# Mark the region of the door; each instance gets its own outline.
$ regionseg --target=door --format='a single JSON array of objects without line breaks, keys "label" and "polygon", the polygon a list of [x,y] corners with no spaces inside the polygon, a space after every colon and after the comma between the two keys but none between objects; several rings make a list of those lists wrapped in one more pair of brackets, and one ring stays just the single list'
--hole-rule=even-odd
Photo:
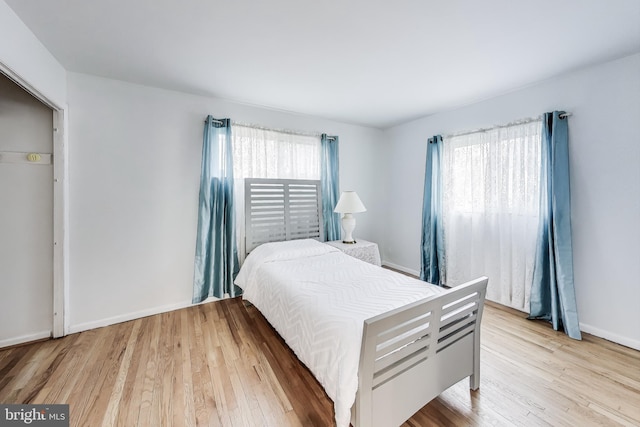
[{"label": "door", "polygon": [[[53,111],[3,75],[0,73],[0,348],[51,336],[53,316],[53,168],[51,157],[53,146]],[[27,153],[37,154],[27,161]]]}]

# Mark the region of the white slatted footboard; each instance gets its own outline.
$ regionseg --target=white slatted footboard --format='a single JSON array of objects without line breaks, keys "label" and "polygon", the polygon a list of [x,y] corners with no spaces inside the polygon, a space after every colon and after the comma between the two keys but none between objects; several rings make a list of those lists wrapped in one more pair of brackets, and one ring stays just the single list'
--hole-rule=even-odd
[{"label": "white slatted footboard", "polygon": [[480,361],[480,325],[488,279],[483,277],[449,290],[445,293],[416,302],[365,321],[359,368],[359,389],[352,412],[352,423],[354,427],[387,427],[400,425],[426,404],[445,390],[465,377],[470,377],[470,388],[475,390],[479,387]]}]

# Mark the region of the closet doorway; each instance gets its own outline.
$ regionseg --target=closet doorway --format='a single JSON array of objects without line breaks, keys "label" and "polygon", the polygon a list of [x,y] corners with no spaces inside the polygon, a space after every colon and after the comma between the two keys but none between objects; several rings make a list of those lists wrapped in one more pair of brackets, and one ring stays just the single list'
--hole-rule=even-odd
[{"label": "closet doorway", "polygon": [[54,275],[54,172],[53,167],[54,111],[4,75],[0,73],[0,296],[0,348],[50,337],[53,331],[54,307],[53,279]]}]

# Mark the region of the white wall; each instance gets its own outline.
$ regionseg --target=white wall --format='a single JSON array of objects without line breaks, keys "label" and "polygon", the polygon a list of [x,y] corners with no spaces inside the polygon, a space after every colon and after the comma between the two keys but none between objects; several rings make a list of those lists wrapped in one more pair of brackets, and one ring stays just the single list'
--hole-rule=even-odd
[{"label": "white wall", "polygon": [[383,237],[378,225],[382,220],[383,197],[378,191],[383,177],[377,174],[377,164],[382,142],[382,131],[315,118],[250,107],[219,100],[152,88],[82,74],[68,73],[69,130],[70,230],[70,331],[77,331],[187,305],[191,303],[203,122],[207,114],[277,128],[324,132],[340,136],[340,171],[342,188],[357,190],[370,211],[358,216],[357,236],[377,241]]},{"label": "white wall", "polygon": [[58,107],[63,108],[66,103],[66,71],[5,2],[4,0],[0,0],[0,70],[12,76],[18,76],[28,85],[30,90],[37,91]]},{"label": "white wall", "polygon": [[445,134],[506,123],[517,119],[536,116],[546,111],[563,109],[573,113],[569,120],[570,167],[575,278],[575,285],[582,330],[640,349],[640,220],[640,53],[632,56],[555,78],[539,84],[470,106],[430,116],[386,130],[387,147],[385,157],[388,163],[386,233],[383,239],[383,257],[386,261],[415,271],[419,270],[422,196],[427,138],[435,134]]},{"label": "white wall", "polygon": [[[4,163],[0,163],[0,296],[0,348],[7,346],[49,337],[52,331],[53,307],[53,166],[44,164]],[[24,152],[51,153],[53,146],[53,115],[52,111],[4,76],[0,75],[0,152]]]},{"label": "white wall", "polygon": [[66,70],[62,66],[4,1],[0,0],[0,72],[16,82],[48,106],[55,109],[54,119],[57,132],[53,142],[54,162],[54,209],[53,213],[55,246],[53,260],[53,284],[54,288],[53,303],[54,316],[53,331],[54,336],[60,336],[62,332],[62,317],[66,318],[66,305],[67,295],[63,294],[63,289],[67,289],[67,232],[66,213],[67,199],[66,194],[67,182],[65,172],[67,144],[66,133],[67,124],[65,112],[67,95],[67,85]]},{"label": "white wall", "polygon": [[640,55],[636,55],[559,78],[468,107],[428,117],[382,132],[377,130],[139,86],[84,75],[68,74],[4,2],[0,0],[0,70],[21,78],[26,85],[60,108],[70,99],[70,199],[70,330],[79,330],[187,304],[191,297],[192,264],[202,123],[206,113],[274,127],[333,133],[341,136],[341,188],[357,190],[369,211],[358,215],[357,236],[379,242],[385,262],[416,272],[419,266],[420,223],[426,139],[431,135],[489,126],[559,108],[571,111],[570,138],[576,291],[583,329],[640,349],[640,321],[636,304],[640,297],[640,143]]}]

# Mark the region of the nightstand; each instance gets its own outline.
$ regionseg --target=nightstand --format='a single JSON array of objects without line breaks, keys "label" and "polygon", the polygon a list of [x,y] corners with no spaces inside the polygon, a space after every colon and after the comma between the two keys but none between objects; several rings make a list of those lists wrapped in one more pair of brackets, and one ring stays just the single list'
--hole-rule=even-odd
[{"label": "nightstand", "polygon": [[354,257],[366,262],[379,266],[381,266],[381,262],[378,245],[372,242],[366,241],[362,239],[358,239],[356,243],[352,244],[344,244],[341,240],[325,242],[327,244],[337,248],[346,254]]}]

